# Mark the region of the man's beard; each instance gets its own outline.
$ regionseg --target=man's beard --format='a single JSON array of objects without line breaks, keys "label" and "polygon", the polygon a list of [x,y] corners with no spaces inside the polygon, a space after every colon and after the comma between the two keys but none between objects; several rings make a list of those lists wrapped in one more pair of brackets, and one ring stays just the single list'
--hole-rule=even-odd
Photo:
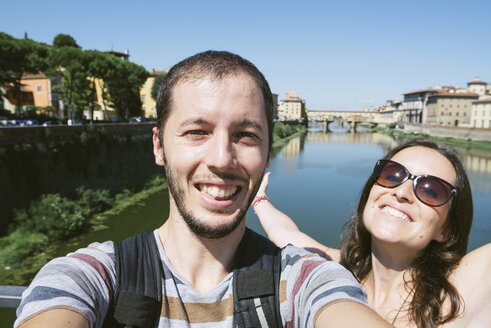
[{"label": "man's beard", "polygon": [[[205,223],[200,221],[184,204],[184,190],[180,187],[166,161],[164,156],[164,163],[165,173],[168,185],[169,191],[173,198],[180,214],[192,232],[198,236],[207,239],[217,239],[225,237],[235,230],[239,224],[243,221],[248,208],[260,187],[261,179],[258,180],[254,185],[252,192],[243,208],[240,209],[238,214],[234,217],[232,221],[224,223],[215,227],[210,227]],[[215,214],[222,214],[221,210],[215,210]]]}]

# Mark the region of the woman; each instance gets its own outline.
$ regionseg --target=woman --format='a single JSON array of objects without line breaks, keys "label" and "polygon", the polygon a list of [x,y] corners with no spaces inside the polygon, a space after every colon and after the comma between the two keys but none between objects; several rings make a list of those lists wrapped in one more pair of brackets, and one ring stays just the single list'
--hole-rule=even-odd
[{"label": "woman", "polygon": [[298,230],[294,222],[270,203],[265,194],[269,173],[265,177],[254,202],[253,207],[270,239],[281,247],[289,243],[315,251],[346,266],[360,281],[367,293],[369,303],[383,318],[397,327],[491,327],[491,284],[488,277],[491,270],[491,244],[486,245],[466,255],[466,247],[472,220],[473,207],[470,186],[464,169],[456,154],[450,149],[426,140],[413,140],[396,147],[377,163],[362,192],[356,212],[347,225],[347,232],[340,250],[328,248]]}]

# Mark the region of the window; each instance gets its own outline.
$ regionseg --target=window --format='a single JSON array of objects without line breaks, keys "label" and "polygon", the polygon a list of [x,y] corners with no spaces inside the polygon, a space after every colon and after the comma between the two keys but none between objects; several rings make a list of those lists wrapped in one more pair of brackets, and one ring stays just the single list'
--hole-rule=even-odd
[{"label": "window", "polygon": [[456,116],[459,116],[459,112],[456,112]]},{"label": "window", "polygon": [[145,103],[145,95],[142,95],[141,98],[141,102],[144,103]]},{"label": "window", "polygon": [[37,93],[42,93],[42,85],[38,84],[40,85],[37,85],[36,90],[37,88]]},{"label": "window", "polygon": [[466,116],[466,112],[462,113],[465,115],[463,116]]},{"label": "window", "polygon": [[445,115],[444,114],[444,112],[441,112],[441,116]]}]

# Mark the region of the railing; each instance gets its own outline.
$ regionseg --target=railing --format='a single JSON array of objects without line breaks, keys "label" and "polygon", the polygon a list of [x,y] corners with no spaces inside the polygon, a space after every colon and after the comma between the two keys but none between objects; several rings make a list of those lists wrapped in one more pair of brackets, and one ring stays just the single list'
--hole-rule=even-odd
[{"label": "railing", "polygon": [[16,308],[20,304],[22,293],[22,292],[28,287],[24,286],[1,285],[0,286],[0,308]]}]

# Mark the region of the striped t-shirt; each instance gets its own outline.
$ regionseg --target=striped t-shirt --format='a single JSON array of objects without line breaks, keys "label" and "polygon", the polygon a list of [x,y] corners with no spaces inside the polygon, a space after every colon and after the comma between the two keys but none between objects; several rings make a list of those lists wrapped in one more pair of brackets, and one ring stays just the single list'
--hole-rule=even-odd
[{"label": "striped t-shirt", "polygon": [[[115,278],[114,247],[112,240],[102,243],[92,243],[86,248],[80,249],[63,257],[52,260],[41,269],[23,295],[21,303],[17,310],[17,318],[14,327],[36,314],[49,309],[62,308],[70,308],[86,317],[91,327],[101,327],[113,293]],[[282,250],[280,293],[280,308],[283,327],[312,327],[318,310],[331,301],[349,300],[366,304],[366,296],[362,288],[348,271],[342,266],[299,248],[289,245]],[[161,244],[157,242],[163,265],[164,272],[162,280],[163,288],[163,296],[159,327],[225,328],[235,326],[233,315],[232,272],[222,282],[207,292],[200,294],[177,271],[168,260]],[[159,241],[156,229],[156,240]]]}]

